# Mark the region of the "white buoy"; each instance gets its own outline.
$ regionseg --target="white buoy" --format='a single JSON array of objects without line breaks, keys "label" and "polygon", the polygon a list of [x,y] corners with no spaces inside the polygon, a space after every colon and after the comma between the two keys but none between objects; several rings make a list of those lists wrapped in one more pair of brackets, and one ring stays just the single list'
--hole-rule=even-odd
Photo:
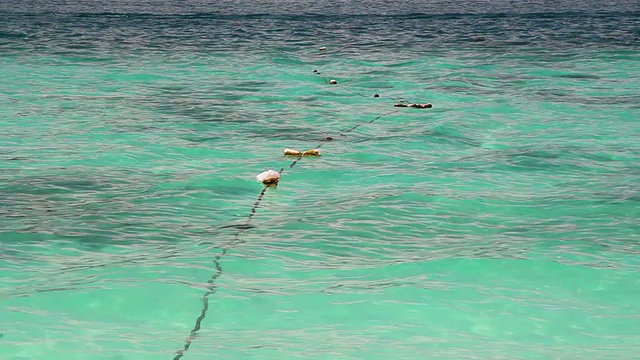
[{"label": "white buoy", "polygon": [[302,154],[300,151],[286,148],[284,150],[284,155],[299,156]]},{"label": "white buoy", "polygon": [[257,180],[261,182],[266,185],[276,186],[278,183],[280,179],[280,173],[271,169],[264,172],[263,172],[256,176]]}]

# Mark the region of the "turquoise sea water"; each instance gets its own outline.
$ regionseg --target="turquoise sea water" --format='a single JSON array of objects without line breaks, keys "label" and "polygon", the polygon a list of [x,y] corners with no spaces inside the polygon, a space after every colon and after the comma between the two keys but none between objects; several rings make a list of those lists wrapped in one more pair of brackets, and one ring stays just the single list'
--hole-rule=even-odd
[{"label": "turquoise sea water", "polygon": [[[635,4],[585,3],[395,3],[215,2],[163,3],[95,2],[80,5],[34,1],[0,7],[0,359],[68,359],[130,360],[175,358],[200,316],[211,276],[216,276],[205,317],[184,359],[637,359],[640,346],[640,10]],[[243,227],[262,188],[254,176],[269,169],[285,168],[278,189],[267,189],[248,227]],[[292,168],[283,148],[306,150],[323,142],[321,158],[304,158]],[[433,109],[393,108],[394,98],[433,103]]]}]

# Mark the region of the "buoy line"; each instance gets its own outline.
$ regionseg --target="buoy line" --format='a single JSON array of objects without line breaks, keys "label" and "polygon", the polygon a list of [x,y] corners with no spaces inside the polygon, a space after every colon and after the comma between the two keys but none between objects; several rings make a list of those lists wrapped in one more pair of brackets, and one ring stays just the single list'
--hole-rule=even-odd
[{"label": "buoy line", "polygon": [[[215,281],[222,275],[223,270],[219,260],[224,256],[234,247],[241,243],[240,234],[251,229],[251,222],[268,189],[277,186],[286,168],[282,167],[278,172],[271,169],[257,175],[257,180],[263,183],[263,187],[252,207],[244,223],[223,227],[227,228],[232,227],[237,230],[233,235],[233,241],[229,244],[223,247],[221,253],[215,256],[212,261],[216,270],[207,282],[207,289],[201,298],[202,302],[202,308],[189,335],[185,341],[183,348],[177,351],[173,360],[180,360],[189,349],[202,326],[202,322],[206,317],[209,307],[208,301],[211,294],[215,293],[216,289]],[[398,101],[394,104],[395,110],[379,115],[371,120],[357,123],[338,135],[345,136],[359,127],[366,124],[371,124],[383,117],[399,112],[401,107],[423,108],[432,108],[431,104],[421,104],[409,103],[405,104],[405,100],[388,97],[381,97]],[[294,150],[285,148],[284,153],[285,156],[294,156],[295,158],[287,168],[291,169],[305,157],[310,156],[321,156],[320,148],[328,142],[332,141],[334,137],[328,136],[314,148],[304,151]],[[337,80],[333,79],[328,81],[323,77],[325,84],[334,85],[338,85]],[[381,98],[380,94],[374,94],[373,98]],[[363,97],[370,97],[359,93],[353,93]],[[319,51],[326,51],[326,47],[321,47]],[[319,71],[313,70],[314,73],[321,76]]]}]

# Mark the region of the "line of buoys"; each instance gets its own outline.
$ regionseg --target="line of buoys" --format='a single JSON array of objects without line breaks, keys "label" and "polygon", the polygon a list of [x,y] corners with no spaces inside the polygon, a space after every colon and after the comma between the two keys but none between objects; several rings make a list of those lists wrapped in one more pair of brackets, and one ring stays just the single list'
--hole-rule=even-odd
[{"label": "line of buoys", "polygon": [[[222,268],[219,261],[222,257],[226,255],[230,249],[242,242],[239,234],[252,228],[251,223],[253,217],[256,213],[256,211],[269,188],[276,187],[281,179],[284,168],[277,171],[271,169],[264,171],[256,176],[257,180],[264,185],[261,191],[253,205],[249,214],[244,224],[240,224],[225,226],[223,228],[234,228],[237,230],[233,236],[232,244],[222,247],[222,252],[214,257],[213,262],[216,270],[207,283],[207,290],[201,298],[203,305],[195,324],[185,342],[183,348],[177,352],[173,360],[180,360],[191,345],[201,327],[202,322],[205,318],[209,307],[208,302],[209,296],[215,292],[216,287],[214,283],[222,274]],[[329,141],[333,140],[333,136],[327,136],[319,145],[312,149],[302,151],[286,148],[284,150],[284,156],[293,156],[297,158],[288,167],[293,168],[302,158],[312,156],[316,157],[321,155],[320,147]],[[405,104],[404,100],[385,97],[399,102],[394,104],[394,107],[406,107],[423,109],[433,107],[430,103],[425,104],[411,103]],[[364,124],[371,124],[382,117],[398,112],[399,108],[395,110],[384,114],[379,115],[371,120],[358,123],[339,135],[344,136]],[[324,77],[323,79],[326,84],[337,85],[337,80],[333,79],[327,81]],[[320,47],[319,51],[326,51],[328,47]],[[372,96],[375,98],[382,98],[377,93]],[[319,70],[313,70],[314,73],[320,75]],[[360,96],[369,97],[358,93],[354,93]]]}]

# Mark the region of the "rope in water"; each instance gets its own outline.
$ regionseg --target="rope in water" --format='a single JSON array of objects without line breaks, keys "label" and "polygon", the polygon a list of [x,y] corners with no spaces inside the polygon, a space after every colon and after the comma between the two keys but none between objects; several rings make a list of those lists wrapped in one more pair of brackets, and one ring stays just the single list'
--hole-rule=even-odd
[{"label": "rope in water", "polygon": [[[215,292],[216,288],[215,282],[222,274],[223,270],[220,264],[220,259],[227,254],[230,249],[241,243],[240,235],[251,228],[250,224],[260,204],[264,197],[269,186],[265,185],[262,189],[253,205],[245,223],[232,226],[239,230],[233,235],[234,240],[231,244],[222,248],[222,252],[214,257],[213,262],[216,270],[212,276],[207,282],[207,290],[201,298],[203,305],[200,314],[196,320],[194,326],[186,340],[183,349],[177,351],[176,355],[172,360],[180,360],[191,345],[193,341],[197,336],[197,332],[201,329],[202,322],[206,317],[209,306],[208,302],[209,296]],[[371,120],[357,123],[339,135],[345,136],[359,127],[365,124],[371,124],[382,117],[397,113],[400,109],[398,109],[379,115]],[[296,159],[287,167],[291,169],[302,159],[303,155],[298,155]],[[318,149],[333,139],[327,136],[316,148]],[[285,171],[284,167],[279,170],[280,175]],[[314,69],[314,73],[321,75],[318,71]],[[323,78],[325,83],[330,84],[327,80]],[[361,96],[368,97],[359,93],[355,93]],[[393,101],[398,99],[391,98]]]},{"label": "rope in water", "polygon": [[214,293],[216,288],[215,281],[217,279],[222,275],[223,270],[219,262],[222,257],[225,256],[231,247],[240,243],[240,234],[250,229],[250,224],[255,213],[264,196],[266,193],[268,186],[264,186],[259,195],[256,201],[253,205],[245,223],[235,227],[239,230],[234,235],[234,240],[231,245],[222,248],[222,252],[214,257],[213,262],[216,270],[212,276],[207,282],[207,290],[201,298],[203,305],[200,315],[196,320],[194,326],[186,340],[183,349],[179,350],[173,360],[178,360],[182,358],[184,354],[190,347],[197,334],[201,327],[202,322],[206,316],[208,309],[208,299],[210,295]]}]

